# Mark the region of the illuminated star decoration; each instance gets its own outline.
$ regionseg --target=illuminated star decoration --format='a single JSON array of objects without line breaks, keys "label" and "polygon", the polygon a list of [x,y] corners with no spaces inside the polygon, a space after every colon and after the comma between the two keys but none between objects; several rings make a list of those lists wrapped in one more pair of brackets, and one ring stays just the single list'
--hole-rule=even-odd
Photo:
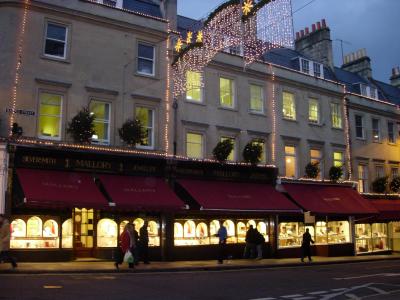
[{"label": "illuminated star decoration", "polygon": [[203,41],[203,35],[202,31],[199,31],[197,34],[196,42],[198,43],[202,43]]},{"label": "illuminated star decoration", "polygon": [[190,31],[188,31],[187,34],[186,43],[189,44],[192,42],[193,33]]},{"label": "illuminated star decoration", "polygon": [[175,48],[176,52],[180,52],[180,51],[182,48],[182,42],[181,38],[179,38],[176,43]]},{"label": "illuminated star decoration", "polygon": [[253,1],[251,0],[246,0],[243,4],[242,9],[243,13],[245,16],[249,14],[253,7]]}]

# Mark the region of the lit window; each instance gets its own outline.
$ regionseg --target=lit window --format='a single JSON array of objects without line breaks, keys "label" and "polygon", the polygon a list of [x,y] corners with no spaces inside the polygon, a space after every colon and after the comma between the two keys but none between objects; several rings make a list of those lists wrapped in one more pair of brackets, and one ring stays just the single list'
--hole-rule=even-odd
[{"label": "lit window", "polygon": [[186,153],[187,157],[194,158],[203,158],[203,135],[201,134],[191,133],[187,133],[186,136]]},{"label": "lit window", "polygon": [[330,221],[332,222],[328,222],[327,229],[328,244],[335,244],[346,243],[350,242],[350,226],[348,221]]},{"label": "lit window", "polygon": [[319,124],[319,103],[317,99],[310,98],[309,101],[309,122],[312,123]]},{"label": "lit window", "polygon": [[358,191],[361,193],[367,193],[369,189],[368,186],[368,173],[367,166],[365,165],[358,165]]},{"label": "lit window", "polygon": [[266,154],[265,141],[264,141],[260,139],[256,139],[252,141],[252,144],[256,145],[260,145],[262,150],[260,158],[260,163],[266,163]]},{"label": "lit window", "polygon": [[[297,247],[301,246],[302,240],[302,235],[304,232],[304,225],[303,223],[295,222],[281,222],[283,223],[279,223],[278,230],[278,246],[279,248],[292,247]],[[311,232],[309,233],[313,235]]]},{"label": "lit window", "polygon": [[355,123],[356,137],[361,139],[365,139],[365,135],[364,122],[363,117],[359,115],[355,115]]},{"label": "lit window", "polygon": [[395,139],[394,124],[393,122],[388,122],[388,139],[389,143],[395,143],[396,141]]},{"label": "lit window", "polygon": [[257,112],[262,113],[264,110],[263,91],[263,87],[256,85],[252,85],[254,84],[250,85],[250,110],[253,112]]},{"label": "lit window", "polygon": [[29,218],[27,222],[27,236],[30,237],[40,237],[42,234],[42,220],[38,217],[34,216],[34,217]]},{"label": "lit window", "polygon": [[220,102],[221,106],[226,107],[233,108],[234,106],[234,84],[233,80],[221,77],[220,80]]},{"label": "lit window", "polygon": [[233,146],[232,150],[227,158],[228,161],[235,161],[236,155],[236,150],[235,139],[231,137],[221,137],[220,141],[222,142],[226,140],[230,140]]},{"label": "lit window", "polygon": [[391,170],[391,179],[392,179],[399,176],[399,168],[397,167],[392,167]]},{"label": "lit window", "polygon": [[187,89],[186,94],[186,99],[193,101],[201,102],[202,100],[201,78],[201,73],[198,72],[188,71],[186,75],[186,85]]},{"label": "lit window", "polygon": [[144,129],[145,133],[145,137],[142,141],[142,143],[137,147],[142,148],[153,149],[154,147],[154,110],[148,108],[142,107],[136,107],[135,114],[136,118],[140,121]]},{"label": "lit window", "polygon": [[380,135],[381,137],[380,130],[380,123],[379,119],[372,119],[372,136],[373,142],[380,142]]},{"label": "lit window", "polygon": [[320,179],[322,178],[324,173],[323,172],[323,167],[322,154],[321,150],[317,149],[311,149],[310,152],[310,162],[313,163],[318,163],[319,170],[320,170],[318,174],[317,178]]},{"label": "lit window", "polygon": [[110,144],[110,104],[108,103],[97,101],[91,101],[89,108],[91,113],[95,115],[94,123],[94,127],[95,133],[92,138],[92,142],[98,142],[104,144]]},{"label": "lit window", "polygon": [[73,248],[73,226],[72,219],[70,218],[63,222],[62,227],[62,248]]},{"label": "lit window", "polygon": [[296,118],[296,112],[294,95],[292,93],[284,92],[283,93],[283,117],[289,119],[295,120]]},{"label": "lit window", "polygon": [[297,177],[297,166],[296,151],[296,147],[292,146],[285,146],[285,176],[288,177]]},{"label": "lit window", "polygon": [[331,113],[332,127],[335,128],[342,128],[342,113],[340,107],[341,106],[337,103],[331,103]]},{"label": "lit window", "polygon": [[98,222],[97,227],[97,246],[100,247],[117,247],[118,235],[118,228],[117,223],[113,220],[109,219],[105,218],[107,219],[102,219]]},{"label": "lit window", "polygon": [[137,70],[139,74],[154,76],[155,72],[154,67],[155,54],[155,50],[154,46],[139,43],[138,46],[138,61]]},{"label": "lit window", "polygon": [[51,139],[61,139],[61,131],[62,109],[62,103],[63,97],[60,95],[45,93],[41,93],[40,96],[39,121],[38,128],[38,135],[40,138]]},{"label": "lit window", "polygon": [[47,56],[59,58],[64,59],[66,58],[67,37],[68,29],[66,26],[58,24],[51,23],[47,23],[46,29],[46,33],[44,54]]},{"label": "lit window", "polygon": [[333,165],[336,167],[343,167],[344,165],[344,157],[343,152],[333,152]]}]

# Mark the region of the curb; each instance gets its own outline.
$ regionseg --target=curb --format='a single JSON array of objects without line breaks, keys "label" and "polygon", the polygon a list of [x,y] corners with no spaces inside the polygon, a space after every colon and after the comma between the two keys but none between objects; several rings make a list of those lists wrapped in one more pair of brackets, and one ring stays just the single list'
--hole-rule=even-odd
[{"label": "curb", "polygon": [[22,270],[16,269],[0,270],[0,275],[7,274],[21,275],[26,274],[31,275],[36,274],[40,275],[49,274],[99,274],[97,273],[106,274],[134,274],[147,273],[192,272],[196,271],[199,272],[208,272],[227,271],[231,270],[233,271],[237,270],[268,269],[290,267],[306,267],[326,265],[347,264],[361,263],[379,261],[385,261],[400,260],[400,257],[385,257],[387,258],[370,259],[348,260],[326,261],[317,261],[301,263],[297,262],[281,264],[246,265],[231,265],[227,264],[223,265],[192,267],[177,267],[155,268],[144,269],[136,268],[132,270],[128,269],[122,269],[118,270],[112,269],[82,269],[46,270]]}]

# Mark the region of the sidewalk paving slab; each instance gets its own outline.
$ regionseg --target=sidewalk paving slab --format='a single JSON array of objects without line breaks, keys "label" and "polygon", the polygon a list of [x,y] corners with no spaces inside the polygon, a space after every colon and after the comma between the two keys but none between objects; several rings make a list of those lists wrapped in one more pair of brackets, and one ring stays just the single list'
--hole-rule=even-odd
[{"label": "sidewalk paving slab", "polygon": [[38,263],[34,262],[21,262],[16,269],[12,269],[11,264],[7,263],[0,264],[0,274],[61,274],[104,273],[139,273],[162,272],[214,271],[227,270],[254,269],[285,267],[307,266],[365,262],[389,260],[400,260],[400,254],[393,254],[389,255],[377,255],[344,257],[313,257],[313,262],[306,262],[302,263],[299,258],[254,260],[250,259],[237,259],[227,260],[222,264],[218,264],[216,260],[194,261],[151,262],[149,265],[140,264],[133,269],[129,269],[126,263],[120,266],[119,272],[116,269],[113,261],[97,260],[78,260],[67,262],[42,262]]}]

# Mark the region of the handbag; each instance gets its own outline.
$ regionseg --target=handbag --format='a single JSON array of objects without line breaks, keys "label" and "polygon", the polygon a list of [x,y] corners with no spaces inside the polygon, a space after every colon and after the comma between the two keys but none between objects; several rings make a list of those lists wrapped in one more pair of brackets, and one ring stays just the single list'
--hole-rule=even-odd
[{"label": "handbag", "polygon": [[133,255],[130,250],[127,250],[124,256],[124,257],[123,261],[128,263],[132,263],[134,262],[134,258]]}]

